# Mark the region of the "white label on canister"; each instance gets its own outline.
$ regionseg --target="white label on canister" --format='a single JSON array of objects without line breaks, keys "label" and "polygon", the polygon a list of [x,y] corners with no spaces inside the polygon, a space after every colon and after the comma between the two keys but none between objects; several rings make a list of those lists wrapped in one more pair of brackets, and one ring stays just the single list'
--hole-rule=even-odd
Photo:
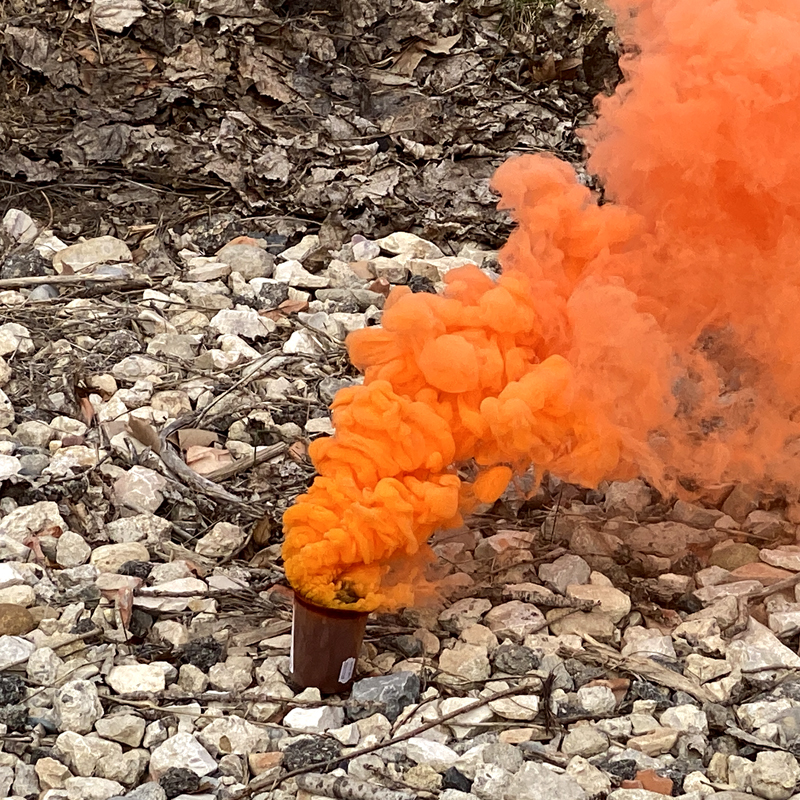
[{"label": "white label on canister", "polygon": [[290,655],[290,662],[289,669],[290,673],[294,673],[294,663],[295,641],[295,617],[293,613],[292,622],[291,636]]},{"label": "white label on canister", "polygon": [[353,674],[356,662],[355,658],[351,657],[344,661],[341,666],[338,679],[338,683],[345,683],[349,681]]}]

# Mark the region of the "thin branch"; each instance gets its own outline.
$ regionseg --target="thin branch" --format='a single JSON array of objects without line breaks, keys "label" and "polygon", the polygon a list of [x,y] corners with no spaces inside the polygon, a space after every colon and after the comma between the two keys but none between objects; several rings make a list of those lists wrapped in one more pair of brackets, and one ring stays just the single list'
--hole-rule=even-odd
[{"label": "thin branch", "polygon": [[347,777],[340,777],[315,773],[298,776],[298,787],[316,796],[331,797],[341,800],[415,800],[418,796],[417,792],[392,789]]},{"label": "thin branch", "polygon": [[[535,688],[531,686],[514,686],[479,699],[473,703],[436,718],[404,734],[394,737],[387,741],[359,749],[348,753],[347,759],[352,759],[363,755],[367,755],[415,737],[441,724],[482,707],[495,700],[508,696],[529,693],[524,690]],[[263,789],[269,785],[270,791],[274,791],[279,785],[288,779],[330,768],[342,760],[342,756],[321,762],[316,762],[301,768],[296,769],[276,778],[269,776],[261,780],[257,778],[251,781],[247,788],[236,796],[236,800],[241,800]],[[540,685],[538,677],[536,687]]]},{"label": "thin branch", "polygon": [[0,290],[27,288],[32,286],[43,285],[70,286],[90,283],[95,284],[111,285],[113,289],[146,288],[152,286],[152,280],[144,276],[129,278],[111,275],[99,275],[88,273],[87,274],[36,276],[0,279]]}]

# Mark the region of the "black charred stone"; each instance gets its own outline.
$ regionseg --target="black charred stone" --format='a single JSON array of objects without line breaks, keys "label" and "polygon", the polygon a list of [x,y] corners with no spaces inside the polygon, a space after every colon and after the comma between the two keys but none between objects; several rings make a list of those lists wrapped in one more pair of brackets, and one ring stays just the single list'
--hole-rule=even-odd
[{"label": "black charred stone", "polygon": [[258,233],[252,234],[253,238],[265,238],[267,244],[266,251],[275,255],[277,255],[287,249],[288,239],[285,235],[275,233],[271,233],[263,237]]},{"label": "black charred stone", "polygon": [[493,651],[491,659],[496,670],[512,675],[523,675],[537,668],[540,663],[540,658],[533,650],[525,646],[512,643],[507,643],[499,646]]},{"label": "black charred stone", "polygon": [[[702,706],[707,718],[709,727],[713,730],[720,730],[724,731],[735,724],[735,716],[732,710],[719,703],[708,702]],[[796,716],[797,723],[800,723],[800,712]],[[800,725],[798,725],[798,731],[800,734]]]},{"label": "black charred stone", "polygon": [[663,687],[659,687],[647,681],[638,679],[634,679],[631,684],[625,700],[632,701],[638,699],[656,701],[657,706],[660,710],[664,710],[672,705],[669,690]]},{"label": "black charred stone", "polygon": [[[308,736],[291,743],[283,750],[283,766],[289,771],[306,767],[313,764],[318,764],[338,759],[342,753],[342,746],[332,738],[317,736]],[[327,771],[336,767],[335,763],[325,768]]]},{"label": "black charred stone", "polygon": [[7,279],[37,277],[52,275],[54,271],[50,263],[35,250],[31,249],[24,252],[12,253],[4,259],[0,268],[0,278]]},{"label": "black charred stone", "polygon": [[695,771],[704,771],[704,766],[700,760],[679,764],[677,763],[659,770],[659,774],[671,779],[673,782],[673,788],[672,795],[676,796],[684,793],[683,789],[684,781],[687,775]]},{"label": "black charred stone", "polygon": [[98,342],[93,349],[97,352],[107,354],[114,354],[120,359],[132,354],[143,352],[143,346],[135,334],[130,331],[122,329],[109,333]]},{"label": "black charred stone", "polygon": [[413,293],[427,293],[436,294],[436,290],[432,281],[426,277],[419,275],[411,277],[408,281],[407,284]]},{"label": "black charred stone", "polygon": [[632,759],[619,759],[602,764],[601,769],[602,769],[620,780],[633,780],[638,770],[636,762]]},{"label": "black charred stone", "polygon": [[144,639],[154,624],[154,618],[150,615],[140,609],[134,609],[131,615],[130,621],[128,625],[128,631],[134,638]]},{"label": "black charred stone", "polygon": [[444,772],[442,785],[443,789],[452,789],[467,793],[471,792],[473,782],[469,779],[455,767],[450,767]]},{"label": "black charred stone", "polygon": [[28,751],[28,757],[30,765],[35,765],[41,758],[52,758],[60,762],[59,754],[53,747],[33,746]]},{"label": "black charred stone", "polygon": [[180,663],[185,664],[190,664],[205,672],[207,672],[214,665],[223,659],[224,648],[222,644],[212,637],[203,637],[205,638],[196,639],[186,644],[180,651]]},{"label": "black charred stone", "polygon": [[411,635],[400,635],[395,638],[394,643],[397,649],[407,658],[413,658],[423,655],[423,646],[421,640]]},{"label": "black charred stone", "polygon": [[[87,586],[80,586],[74,594],[74,600],[84,603],[88,610],[92,610],[97,607],[102,597],[100,589],[96,585],[92,584]],[[90,627],[85,630],[79,632],[88,632],[94,626],[93,622]],[[88,623],[92,620],[86,620]]]},{"label": "black charred stone", "polygon": [[151,563],[143,561],[132,560],[123,563],[117,570],[118,574],[136,577],[145,580],[149,577],[153,567]]},{"label": "black charred stone", "polygon": [[181,767],[171,767],[159,778],[159,783],[166,794],[168,800],[170,800],[182,794],[191,794],[197,791],[200,786],[200,778],[195,772],[190,769]]},{"label": "black charred stone", "polygon": [[255,298],[255,304],[256,308],[267,310],[271,310],[276,308],[283,302],[289,299],[289,286],[283,283],[264,283]]},{"label": "black charred stone", "polygon": [[11,705],[0,708],[0,722],[7,726],[8,731],[13,732],[21,732],[25,730],[28,724],[29,714],[25,705]]},{"label": "black charred stone", "polygon": [[26,685],[22,679],[16,675],[4,672],[0,672],[0,707],[22,703],[26,696]]},{"label": "black charred stone", "polygon": [[95,629],[95,626],[91,619],[85,618],[80,620],[71,628],[70,633],[74,635],[79,635],[91,632]]},{"label": "black charred stone", "polygon": [[675,602],[675,608],[680,611],[690,614],[695,613],[703,608],[703,603],[692,593],[687,593],[680,596]]}]

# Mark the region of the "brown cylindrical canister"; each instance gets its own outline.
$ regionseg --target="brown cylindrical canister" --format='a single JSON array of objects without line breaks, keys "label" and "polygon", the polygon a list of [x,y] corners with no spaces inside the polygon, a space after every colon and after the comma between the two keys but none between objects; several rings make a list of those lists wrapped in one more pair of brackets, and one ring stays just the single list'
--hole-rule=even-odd
[{"label": "brown cylindrical canister", "polygon": [[325,608],[313,604],[296,592],[294,597],[290,669],[293,681],[303,688],[315,687],[324,693],[338,693],[346,690],[352,681],[364,634],[368,613]]}]

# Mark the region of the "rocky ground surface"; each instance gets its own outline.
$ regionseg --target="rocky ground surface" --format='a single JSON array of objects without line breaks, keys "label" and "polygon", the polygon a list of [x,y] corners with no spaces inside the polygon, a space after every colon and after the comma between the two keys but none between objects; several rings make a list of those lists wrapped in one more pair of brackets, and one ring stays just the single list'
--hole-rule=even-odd
[{"label": "rocky ground surface", "polygon": [[287,676],[291,609],[279,559],[281,513],[313,477],[306,444],[331,430],[328,405],[337,389],[358,380],[342,345],[348,331],[379,323],[385,297],[394,284],[435,292],[445,272],[469,260],[492,272],[509,221],[495,211],[488,178],[507,153],[553,151],[579,164],[578,126],[589,117],[592,97],[619,80],[609,19],[591,3],[373,0],[344,3],[122,0],[9,2],[2,7],[0,275],[0,796],[54,800],[291,798],[493,800],[656,800],[659,795],[787,800],[800,775],[800,596],[800,508],[742,487],[716,487],[688,502],[667,502],[639,480],[588,491],[549,480],[526,501],[512,495],[435,542],[444,606],[371,618],[352,693],[339,699],[296,689]]},{"label": "rocky ground surface", "polygon": [[2,221],[15,258],[42,261],[48,274],[0,291],[0,479],[0,796],[54,800],[291,798],[492,800],[655,799],[655,795],[790,798],[800,777],[800,596],[799,508],[740,486],[711,489],[694,502],[666,502],[640,480],[588,491],[550,480],[525,500],[513,493],[434,543],[445,606],[371,618],[351,695],[321,698],[316,690],[297,691],[288,675],[290,604],[280,566],[279,515],[311,478],[306,442],[331,430],[327,405],[336,389],[359,379],[346,360],[342,342],[348,331],[379,322],[384,298],[394,283],[434,292],[446,272],[469,258],[494,273],[497,254],[475,247],[447,257],[434,243],[401,231],[376,240],[358,236],[330,253],[313,234],[280,251],[263,238],[238,237],[209,253],[187,235],[176,237],[175,273],[156,282],[139,267],[148,254],[110,235],[68,244],[17,208]]}]

